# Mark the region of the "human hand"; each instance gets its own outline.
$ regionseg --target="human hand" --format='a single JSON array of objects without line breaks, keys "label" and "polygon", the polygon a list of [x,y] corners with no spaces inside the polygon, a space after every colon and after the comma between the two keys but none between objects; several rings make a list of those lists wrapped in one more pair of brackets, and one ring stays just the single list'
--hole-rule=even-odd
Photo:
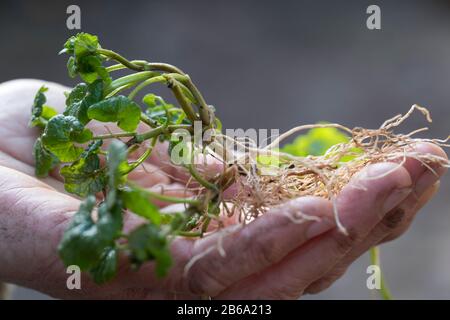
[{"label": "human hand", "polygon": [[[38,132],[27,127],[33,96],[43,82],[30,80],[17,80],[0,85],[0,199],[0,280],[30,287],[59,298],[199,298],[206,295],[216,299],[297,298],[303,294],[319,292],[335,281],[356,258],[375,245],[396,238],[407,229],[416,213],[431,197],[438,187],[438,178],[414,159],[408,159],[402,167],[392,163],[372,165],[356,176],[337,198],[338,211],[343,225],[347,228],[349,236],[342,234],[334,225],[332,204],[324,199],[313,197],[298,198],[272,210],[245,227],[230,225],[219,232],[200,240],[180,238],[173,241],[171,249],[175,264],[165,279],[155,279],[153,270],[154,264],[148,263],[135,273],[122,258],[117,278],[100,287],[83,275],[81,290],[70,290],[66,288],[67,273],[57,254],[57,245],[74,212],[78,210],[80,201],[64,192],[63,185],[56,172],[44,180],[35,179],[31,150]],[[147,170],[136,170],[131,177],[144,187],[164,186],[178,196],[187,195],[172,177],[178,174],[174,171],[164,174],[156,167],[162,164],[153,158],[153,164],[146,163]],[[49,104],[62,110],[65,88],[55,84],[45,84],[49,87],[48,96]],[[426,143],[416,146],[417,151],[446,156],[440,148]],[[141,222],[132,215],[126,215],[126,228],[130,228]],[[298,223],[292,221],[303,216],[321,218]],[[90,128],[98,134],[105,134],[105,127],[98,125]],[[446,171],[442,168],[434,168],[440,176]],[[368,180],[366,176],[383,177]]]}]

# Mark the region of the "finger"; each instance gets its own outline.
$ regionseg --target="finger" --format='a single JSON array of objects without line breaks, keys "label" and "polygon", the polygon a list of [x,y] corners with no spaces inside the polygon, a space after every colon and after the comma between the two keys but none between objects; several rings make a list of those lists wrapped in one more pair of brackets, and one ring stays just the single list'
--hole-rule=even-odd
[{"label": "finger", "polygon": [[[384,242],[387,236],[391,234],[393,228],[394,228],[398,225],[400,221],[404,220],[405,213],[401,208],[396,208],[389,212],[385,217],[374,229],[364,241],[349,252],[333,269],[320,279],[311,284],[305,289],[305,293],[315,294],[326,289],[344,274],[350,265],[352,263],[371,248],[377,245],[381,242]],[[427,202],[429,201],[439,188],[439,183],[437,183],[430,187],[416,203],[413,215]],[[407,226],[403,229],[406,230]]]},{"label": "finger", "polygon": [[162,185],[169,184],[171,181],[169,177],[159,168],[147,163],[143,163],[128,174],[128,178],[136,183],[142,187],[149,188],[159,184]]},{"label": "finger", "polygon": [[[389,235],[386,235],[387,240],[396,238],[406,231],[419,209],[418,205],[419,199],[425,200],[423,194],[433,186],[448,169],[436,163],[434,164],[430,164],[426,166],[421,162],[413,158],[408,158],[404,165],[412,177],[413,183],[413,189],[411,193],[399,206],[396,210],[398,216],[402,221],[393,226]],[[429,154],[430,155],[439,157],[443,159],[447,159],[446,153],[439,147],[433,144],[427,143],[419,143],[414,146],[414,151],[423,155]],[[404,214],[400,217],[400,213]]]},{"label": "finger", "polygon": [[437,181],[417,199],[415,200],[415,204],[411,204],[408,208],[409,210],[404,207],[400,207],[407,212],[406,217],[402,222],[400,226],[396,227],[393,231],[384,237],[379,243],[382,243],[393,240],[397,238],[402,235],[405,231],[409,229],[417,213],[434,197],[439,190],[440,185],[440,181]]},{"label": "finger", "polygon": [[[332,209],[330,202],[321,198],[311,197],[305,197],[290,201],[283,206],[277,207],[248,225],[244,227],[236,226],[228,227],[202,240],[197,241],[183,265],[189,264],[180,275],[179,270],[174,275],[182,287],[177,287],[178,290],[194,294],[214,296],[232,284],[252,274],[260,271],[277,262],[308,240],[331,229],[334,225],[331,221]],[[302,223],[297,222],[303,219]]]},{"label": "finger", "polygon": [[[448,169],[438,164],[430,164],[429,167],[425,166],[420,162],[414,159],[408,159],[407,163],[405,163],[405,167],[411,175],[414,184],[412,193],[402,203],[399,207],[404,213],[403,221],[394,228],[391,231],[384,241],[388,241],[394,239],[404,233],[409,227],[420,207],[418,207],[420,198],[423,202],[426,198],[423,197],[424,193],[428,190],[446,173]],[[419,153],[425,155],[427,154],[439,157],[443,159],[447,159],[446,153],[439,147],[429,143],[420,143],[413,148]]]},{"label": "finger", "polygon": [[29,165],[34,165],[34,160],[32,154],[33,147],[35,140],[39,133],[38,128],[29,128],[28,124],[30,117],[31,108],[35,94],[42,85],[45,85],[51,89],[46,93],[47,99],[47,103],[61,112],[64,107],[64,92],[68,88],[58,84],[37,80],[26,79],[22,80],[13,80],[0,84],[0,107],[2,111],[0,114],[0,133],[2,137],[0,140],[0,150],[16,159]]},{"label": "finger", "polygon": [[410,191],[411,179],[408,173],[403,167],[390,163],[381,163],[370,166],[353,179],[342,191],[337,200],[337,207],[342,223],[347,230],[348,236],[336,229],[332,230],[310,241],[293,252],[279,263],[261,273],[233,286],[221,294],[218,298],[243,298],[252,299],[259,298],[263,299],[298,298],[309,284],[320,278],[328,272],[355,246],[360,243],[375,225],[383,218],[384,214],[390,210],[403,200]]},{"label": "finger", "polygon": [[[433,172],[419,161],[413,158],[408,158],[404,165],[412,178],[414,187],[410,195],[397,207],[390,211],[374,229],[369,234],[364,241],[355,247],[322,278],[311,284],[306,290],[307,293],[317,293],[329,287],[332,283],[343,275],[351,263],[371,248],[382,242],[390,241],[398,237],[408,229],[417,213],[425,204],[436,193],[439,186],[438,179],[445,173],[446,168],[436,165],[431,165]],[[414,146],[414,151],[423,155],[430,154],[446,159],[446,154],[442,149],[435,145],[427,143],[421,143]]]},{"label": "finger", "polygon": [[[35,168],[30,165],[20,161],[5,153],[0,150],[0,166],[5,167],[21,172],[30,176],[35,176]],[[49,186],[60,192],[64,192],[64,185],[56,178],[48,176],[39,180],[45,183]]]},{"label": "finger", "polygon": [[[344,274],[350,265],[352,263],[371,248],[377,245],[381,242],[389,241],[397,237],[408,228],[413,218],[409,218],[407,222],[404,221],[405,211],[399,208],[396,208],[386,215],[382,222],[377,225],[364,242],[358,245],[337,264],[333,269],[320,279],[311,284],[305,289],[305,293],[315,294],[326,289]],[[416,203],[414,206],[414,210],[411,210],[413,216],[432,198],[439,188],[439,182],[430,187]],[[392,229],[396,227],[401,220],[404,226],[398,234],[392,234]]]}]

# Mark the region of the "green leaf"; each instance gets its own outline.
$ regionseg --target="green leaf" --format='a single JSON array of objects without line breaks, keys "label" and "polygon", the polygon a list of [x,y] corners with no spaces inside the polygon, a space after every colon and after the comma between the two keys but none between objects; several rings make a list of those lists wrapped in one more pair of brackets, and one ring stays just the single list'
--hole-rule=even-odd
[{"label": "green leaf", "polygon": [[70,54],[74,54],[77,56],[81,56],[96,52],[99,45],[97,36],[86,33],[78,33],[78,34],[69,38],[64,45],[64,51]]},{"label": "green leaf", "polygon": [[50,107],[45,105],[46,99],[45,92],[49,89],[44,86],[42,86],[38,91],[35,96],[34,101],[32,107],[32,114],[30,122],[30,126],[33,127],[39,126],[38,127],[44,128],[48,120],[57,114],[57,111]]},{"label": "green leaf", "polygon": [[98,284],[102,284],[114,278],[117,272],[118,262],[118,254],[115,248],[108,247],[104,251],[97,266],[93,268],[90,272],[94,280]]},{"label": "green leaf", "polygon": [[76,69],[78,73],[83,80],[88,83],[92,83],[99,78],[103,80],[106,83],[110,83],[111,79],[106,69],[102,64],[103,60],[99,55],[89,55],[76,59]]},{"label": "green leaf", "polygon": [[65,185],[65,190],[81,197],[85,197],[90,194],[94,194],[103,190],[107,182],[107,178],[105,172],[105,170],[100,168],[100,160],[97,154],[98,150],[103,141],[99,140],[90,144],[86,151],[81,154],[80,158],[68,166],[61,167],[60,173],[64,178]]},{"label": "green leaf", "polygon": [[76,36],[76,40],[74,42],[74,52],[76,56],[80,56],[95,52],[97,50],[98,46],[98,40],[97,36],[86,33],[80,33]]},{"label": "green leaf", "polygon": [[301,135],[295,139],[292,143],[285,146],[281,149],[284,152],[292,154],[292,155],[304,157],[305,156],[312,155],[317,156],[325,154],[328,149],[334,145],[340,143],[344,143],[348,141],[349,137],[337,129],[335,128],[314,128],[309,130],[307,134]]},{"label": "green leaf", "polygon": [[97,103],[89,107],[88,112],[88,118],[104,122],[117,122],[117,125],[122,129],[130,132],[135,131],[140,120],[141,111],[139,106],[133,101],[124,96],[123,95],[112,97]]},{"label": "green leaf", "polygon": [[147,261],[152,260],[156,260],[156,275],[160,277],[166,275],[172,263],[168,242],[164,233],[156,226],[152,224],[145,224],[130,232],[128,239],[128,245],[131,255],[131,259],[134,264],[138,266]]},{"label": "green leaf", "polygon": [[100,79],[91,84],[87,85],[83,83],[79,84],[71,91],[66,100],[66,110],[64,111],[64,115],[69,116],[73,116],[77,118],[83,125],[87,124],[90,120],[87,114],[88,108],[92,105],[102,100],[103,94],[103,83]]},{"label": "green leaf", "polygon": [[94,196],[89,196],[80,206],[80,208],[74,216],[71,223],[65,232],[58,248],[59,254],[66,265],[78,265],[82,270],[86,270],[97,265],[105,248],[110,241],[106,241],[106,235],[101,235],[96,224],[94,222],[91,215],[95,205],[96,201]]},{"label": "green leaf", "polygon": [[71,78],[75,78],[77,74],[77,70],[76,59],[72,56],[68,59],[67,63],[67,67],[68,73]]},{"label": "green leaf", "polygon": [[[175,124],[190,124],[190,121],[185,117],[185,113],[180,108],[176,108],[172,105],[167,103],[160,97],[153,94],[148,94],[144,96],[142,102],[148,107],[145,111],[145,115],[149,118],[154,121],[159,125],[165,125],[166,123]],[[169,119],[167,119],[167,115],[169,115]]]},{"label": "green leaf", "polygon": [[161,98],[153,94],[148,94],[143,97],[142,102],[146,104],[149,108],[153,108],[153,107],[157,106],[157,98]]},{"label": "green leaf", "polygon": [[75,143],[84,143],[88,141],[92,138],[92,132],[84,127],[78,120],[78,119],[72,116],[57,115],[50,119],[42,136],[42,142],[46,149],[53,153],[55,155],[63,162],[68,162],[75,161],[81,154],[83,152],[83,148],[76,146]]},{"label": "green leaf", "polygon": [[123,172],[125,172],[128,167],[127,158],[127,149],[126,145],[122,142],[118,140],[113,140],[110,145],[108,149],[107,162],[109,181],[109,185],[111,189],[114,189],[120,185],[124,181]]},{"label": "green leaf", "polygon": [[[101,204],[98,209],[99,219],[97,223],[98,228],[101,233],[107,235],[108,239],[112,238],[114,239],[118,238],[123,227],[123,202],[119,199],[113,199],[116,201],[106,201]],[[109,192],[107,199],[111,194]]]},{"label": "green leaf", "polygon": [[105,202],[98,208],[98,220],[96,223],[92,218],[92,212],[96,203],[95,197],[91,195],[81,204],[79,210],[74,216],[71,223],[65,232],[58,248],[59,254],[66,265],[77,265],[84,271],[98,267],[102,262],[102,258],[106,248],[115,246],[115,240],[119,237],[123,226],[122,213],[122,208],[120,200],[115,202],[114,206],[109,209]]},{"label": "green leaf", "polygon": [[[81,102],[87,95],[89,86],[85,83],[79,83],[69,92],[66,98],[66,106],[70,106],[77,103]],[[66,114],[69,115],[74,115],[72,114]]]},{"label": "green leaf", "polygon": [[161,216],[157,206],[149,200],[149,195],[143,190],[135,188],[129,190],[125,190],[121,192],[121,197],[123,200],[125,207],[133,212],[138,215],[142,216],[156,225],[160,225],[161,221]]},{"label": "green leaf", "polygon": [[35,143],[33,149],[33,156],[35,160],[35,173],[37,177],[46,177],[51,169],[52,170],[59,162],[59,159],[54,155],[50,152],[46,150],[42,144],[41,138],[38,138]]},{"label": "green leaf", "polygon": [[67,67],[69,76],[74,77],[78,74],[86,83],[92,83],[99,78],[103,80],[106,84],[111,82],[111,78],[103,64],[104,58],[96,51],[99,47],[98,39],[96,36],[85,33],[80,33],[68,39],[64,46],[64,49],[59,53],[67,53],[71,55],[67,63]]}]

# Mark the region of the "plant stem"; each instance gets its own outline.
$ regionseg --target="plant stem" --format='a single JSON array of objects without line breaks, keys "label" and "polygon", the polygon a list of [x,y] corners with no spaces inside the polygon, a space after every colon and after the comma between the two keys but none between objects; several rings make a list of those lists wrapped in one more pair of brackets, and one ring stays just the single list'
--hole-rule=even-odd
[{"label": "plant stem", "polygon": [[151,119],[147,117],[144,113],[141,113],[141,115],[140,120],[149,126],[153,128],[157,127],[157,123]]},{"label": "plant stem", "polygon": [[187,124],[180,124],[178,125],[170,125],[166,127],[164,126],[160,126],[150,131],[141,134],[135,135],[134,139],[136,143],[140,143],[144,141],[155,137],[160,135],[161,134],[166,131],[168,132],[172,132],[178,129],[181,129],[192,130],[192,126]]},{"label": "plant stem", "polygon": [[382,272],[381,273],[380,256],[379,247],[375,246],[370,249],[370,256],[371,264],[373,265],[377,265],[380,269],[381,282],[380,285],[380,293],[381,297],[385,300],[392,300],[393,298],[387,285],[385,281],[384,280],[384,276]]},{"label": "plant stem", "polygon": [[[109,72],[111,72],[124,69],[127,68],[126,66],[120,63],[118,64],[117,64],[106,67],[106,71]],[[141,60],[132,60],[131,63],[138,65],[144,63],[148,63],[147,61]]]},{"label": "plant stem", "polygon": [[209,126],[211,122],[211,117],[210,113],[211,113],[210,109],[201,93],[187,74],[182,74],[184,75],[174,75],[172,76],[182,84],[186,85],[187,89],[192,93],[199,106],[199,111],[201,119],[204,125],[205,126]]},{"label": "plant stem", "polygon": [[113,81],[111,83],[106,89],[105,87],[105,95],[106,95],[120,87],[133,83],[133,84],[159,75],[160,74],[152,71],[141,71],[143,72],[139,72],[132,74],[124,76]]},{"label": "plant stem", "polygon": [[218,192],[217,186],[209,182],[201,176],[201,175],[195,168],[192,164],[188,164],[187,167],[189,172],[192,176],[198,182],[203,186],[208,189]]},{"label": "plant stem", "polygon": [[167,80],[169,88],[171,89],[180,105],[183,110],[188,118],[192,123],[192,125],[195,121],[199,120],[197,115],[192,107],[190,103],[186,98],[182,91],[180,85],[179,87],[179,82],[172,77],[167,77]]},{"label": "plant stem", "polygon": [[97,48],[97,52],[122,64],[128,68],[134,70],[138,71],[142,71],[145,70],[142,65],[136,64],[128,60],[119,54],[113,51],[106,49],[99,48],[98,50]]},{"label": "plant stem", "polygon": [[199,237],[203,234],[200,232],[194,232],[182,231],[178,231],[174,233],[177,234],[175,235],[186,237]]},{"label": "plant stem", "polygon": [[202,95],[198,89],[192,81],[188,75],[186,75],[187,79],[185,83],[187,87],[193,94],[199,104],[199,110],[200,116],[204,126],[208,126],[211,124],[211,120],[210,109]]},{"label": "plant stem", "polygon": [[166,202],[174,203],[179,204],[188,204],[193,205],[195,206],[200,204],[199,200],[186,198],[174,197],[155,192],[149,191],[148,189],[144,189],[134,184],[132,184],[135,189],[139,189],[141,191],[145,193],[151,198],[157,199]]},{"label": "plant stem", "polygon": [[207,230],[210,223],[211,219],[210,217],[206,217],[204,220],[204,221],[202,225],[201,232],[202,237],[203,235]]},{"label": "plant stem", "polygon": [[151,154],[151,153],[153,150],[157,140],[157,137],[154,137],[149,148],[134,162],[131,164],[124,174],[127,174],[136,168],[144,162]]},{"label": "plant stem", "polygon": [[124,137],[129,137],[136,136],[136,132],[120,132],[122,133],[108,134],[104,135],[100,135],[92,137],[93,140],[97,140],[110,139]]},{"label": "plant stem", "polygon": [[137,83],[135,82],[131,82],[127,84],[117,88],[110,92],[105,97],[105,99],[107,99],[117,94],[122,91],[127,89],[135,85]]},{"label": "plant stem", "polygon": [[[97,52],[122,64],[132,70],[139,71],[149,72],[149,70],[155,70],[177,74],[184,77],[180,80],[189,90],[199,105],[199,113],[204,126],[210,126],[212,118],[210,109],[202,95],[198,89],[187,74],[186,74],[180,69],[170,64],[155,62],[151,63],[144,61],[130,61],[114,51],[100,48]],[[113,81],[108,90],[112,90],[131,82],[122,83],[127,76],[126,76]],[[110,70],[117,70],[121,68],[120,66],[112,66]],[[122,78],[122,82],[118,82],[116,81]],[[131,77],[137,75],[137,74],[128,76]],[[136,93],[133,93],[133,98],[134,96]],[[184,95],[183,97],[185,101]],[[177,97],[178,101],[179,97]]]},{"label": "plant stem", "polygon": [[142,65],[144,68],[144,70],[151,70],[162,71],[170,73],[175,73],[183,75],[185,74],[182,70],[172,65],[166,63],[152,62],[154,63],[150,63],[142,64]]},{"label": "plant stem", "polygon": [[151,84],[159,82],[165,82],[166,80],[166,78],[164,76],[160,75],[161,76],[156,76],[148,79],[139,84],[128,96],[129,99],[134,99],[135,95],[141,90],[145,87]]},{"label": "plant stem", "polygon": [[181,204],[199,205],[199,201],[194,199],[183,198],[167,196],[162,194],[152,192],[148,191],[150,197],[156,199],[166,202]]}]

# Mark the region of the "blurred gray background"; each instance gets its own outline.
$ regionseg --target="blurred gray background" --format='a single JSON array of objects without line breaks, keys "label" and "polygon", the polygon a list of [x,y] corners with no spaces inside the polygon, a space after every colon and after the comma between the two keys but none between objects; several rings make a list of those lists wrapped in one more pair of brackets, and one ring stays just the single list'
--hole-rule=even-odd
[{"label": "blurred gray background", "polygon": [[[378,127],[384,120],[406,110],[414,103],[429,107],[435,120],[429,134],[435,137],[446,137],[450,132],[450,1],[417,1],[311,1],[124,1],[4,1],[0,2],[0,82],[15,78],[39,78],[71,85],[75,83],[68,78],[65,66],[66,57],[56,56],[67,37],[75,32],[66,29],[66,9],[69,4],[79,4],[82,12],[82,31],[98,34],[103,46],[118,51],[127,57],[166,61],[181,67],[188,72],[201,89],[209,103],[215,105],[225,126],[231,128],[278,128],[283,131],[300,124],[325,120],[351,126]],[[439,194],[419,215],[409,232],[399,239],[382,247],[382,263],[389,284],[396,298],[450,299],[450,177],[445,177]],[[369,262],[367,254],[352,265],[345,276],[321,294],[306,297],[327,299],[370,298],[371,294],[366,288],[366,268]],[[381,6],[382,31],[371,31],[366,28],[366,9],[371,3]],[[424,125],[423,119],[417,116],[410,119],[401,130],[406,132]],[[47,298],[30,290],[19,288],[13,298]]]}]

